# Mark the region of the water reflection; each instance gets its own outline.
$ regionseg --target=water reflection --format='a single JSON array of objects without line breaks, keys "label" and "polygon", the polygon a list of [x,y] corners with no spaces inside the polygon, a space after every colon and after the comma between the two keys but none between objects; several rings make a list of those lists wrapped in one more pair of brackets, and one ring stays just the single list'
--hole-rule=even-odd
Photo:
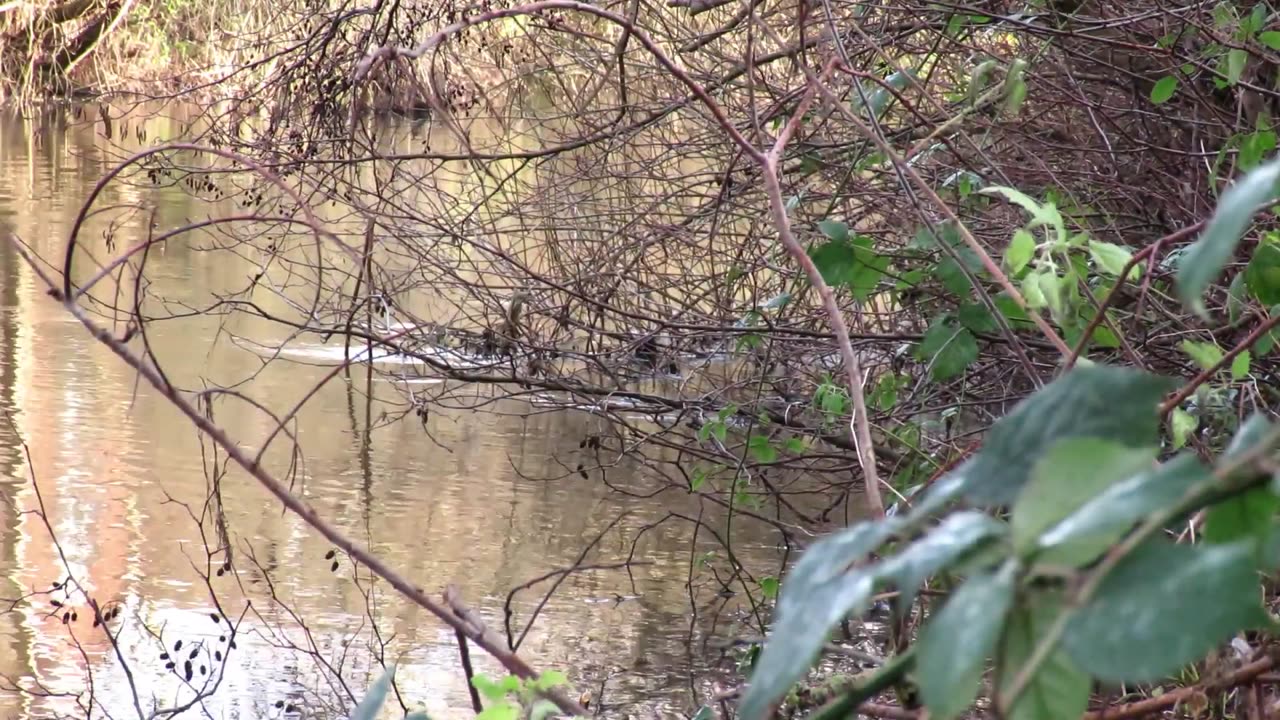
[{"label": "water reflection", "polygon": [[[181,678],[190,659],[195,686],[207,681],[218,688],[204,706],[216,717],[282,717],[291,706],[309,717],[330,717],[325,704],[358,695],[376,672],[374,655],[399,662],[404,701],[442,718],[470,716],[452,630],[391,594],[339,555],[334,571],[325,541],[199,439],[189,424],[49,299],[7,242],[0,242],[0,409],[14,419],[0,428],[0,598],[29,597],[0,618],[0,714],[134,715],[132,683],[144,705],[175,706],[193,697]],[[690,527],[674,521],[640,533],[673,510],[697,517],[697,503],[669,492],[646,499],[619,495],[598,480],[573,473],[581,439],[600,428],[590,414],[529,413],[529,406],[506,400],[482,412],[433,411],[426,421],[377,422],[366,443],[364,379],[357,371],[351,383],[331,382],[297,417],[303,457],[294,474],[295,490],[343,531],[370,545],[397,569],[433,592],[454,582],[495,628],[502,628],[502,603],[510,588],[573,561],[621,512],[630,512],[589,557],[592,563],[623,561],[637,536],[637,567],[572,575],[550,600],[520,651],[539,667],[567,669],[580,689],[601,690],[608,707],[638,702],[684,708],[691,670],[706,670],[701,649],[689,650],[689,562],[713,544],[690,548]],[[0,221],[47,259],[58,258],[76,211],[117,148],[90,125],[56,114],[32,121],[0,117]],[[199,316],[152,325],[148,336],[174,382],[187,388],[253,378],[239,389],[282,413],[325,374],[327,368],[279,362],[263,366],[258,356],[219,337],[225,318]],[[172,241],[149,260],[150,296],[196,303],[243,280],[245,260]],[[84,233],[87,254],[102,262],[145,236],[147,220],[94,217]],[[82,600],[55,609],[66,593],[39,594],[65,578],[68,570],[91,597],[120,604],[120,653],[113,650]],[[101,203],[154,202],[161,225],[212,211],[178,191],[151,191],[112,187]],[[216,420],[254,448],[272,431],[271,421],[244,403],[226,399],[214,404]],[[766,567],[777,561],[768,530],[742,522],[735,527],[738,555]],[[610,483],[645,496],[653,490],[643,471],[610,468]],[[20,439],[27,443],[58,548],[38,515]],[[518,594],[513,605],[517,626],[529,617],[549,586],[544,584]],[[290,469],[289,449],[279,440],[266,460],[279,475]],[[237,329],[276,342],[286,336],[280,328],[248,322]],[[218,537],[221,521],[230,535],[232,572],[216,573],[227,558]],[[165,136],[166,118],[152,118],[151,138]],[[704,591],[695,603],[716,608],[724,603]],[[496,664],[478,658],[480,671],[497,674]],[[76,622],[61,619],[74,607]]]}]

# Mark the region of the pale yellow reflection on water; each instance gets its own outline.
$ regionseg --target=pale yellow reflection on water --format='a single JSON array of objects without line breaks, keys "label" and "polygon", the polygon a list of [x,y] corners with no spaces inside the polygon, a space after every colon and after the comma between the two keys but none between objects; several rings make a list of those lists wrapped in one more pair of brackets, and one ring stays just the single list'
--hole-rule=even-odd
[{"label": "pale yellow reflection on water", "polygon": [[[292,705],[306,717],[330,717],[319,699],[361,693],[378,673],[369,654],[371,607],[389,658],[399,662],[404,701],[442,718],[471,716],[453,634],[434,618],[404,603],[343,560],[331,572],[326,541],[235,469],[222,478],[226,517],[236,549],[235,572],[210,578],[218,599],[239,626],[236,649],[228,648],[226,622],[212,620],[210,593],[201,576],[207,560],[199,521],[212,467],[226,459],[204,454],[192,426],[59,308],[7,242],[0,242],[0,408],[14,423],[0,423],[0,597],[8,599],[47,589],[67,574],[49,532],[31,511],[37,504],[18,439],[26,441],[54,531],[75,578],[98,599],[120,604],[121,663],[81,602],[75,622],[64,623],[45,594],[0,610],[0,717],[72,715],[135,717],[126,663],[145,711],[182,704],[191,696],[159,655],[165,649],[182,661],[197,648],[197,664],[221,675],[219,689],[195,714],[231,718],[282,717],[276,703]],[[325,517],[432,593],[453,582],[497,629],[508,589],[550,570],[571,565],[584,547],[621,512],[632,511],[591,557],[596,563],[622,560],[639,530],[670,510],[697,513],[696,503],[671,491],[647,500],[622,496],[571,472],[580,440],[602,421],[584,414],[532,414],[516,402],[500,406],[501,413],[433,413],[427,423],[433,443],[415,421],[375,429],[369,448],[361,445],[363,371],[357,388],[335,381],[308,403],[298,419],[303,458],[295,489]],[[670,523],[642,536],[632,579],[619,570],[574,575],[552,597],[520,652],[538,667],[562,669],[611,707],[642,703],[673,712],[688,703],[689,676],[705,692],[715,658],[696,643],[689,649],[689,526]],[[57,115],[38,120],[0,119],[0,230],[11,231],[47,258],[58,258],[80,203],[108,165],[110,144],[98,129]],[[222,318],[195,317],[152,325],[149,338],[174,380],[184,387],[253,378],[239,389],[283,413],[328,370],[282,361],[261,367],[261,358],[216,336]],[[219,289],[244,283],[243,261],[173,241],[149,258],[150,296],[199,304]],[[182,193],[112,188],[102,203],[154,202],[161,229],[211,211]],[[255,448],[272,428],[267,418],[240,402],[217,405],[217,420],[245,445]],[[743,523],[737,529],[738,553],[763,565],[777,560],[770,531]],[[94,219],[83,236],[97,258],[108,259],[104,220]],[[116,252],[146,236],[136,220],[114,230]],[[516,597],[516,622],[528,617],[546,585]],[[649,492],[652,479],[614,470],[613,484]],[[704,588],[696,602],[704,613],[722,604]],[[261,339],[285,331],[264,324],[243,329]],[[332,666],[347,686],[317,668],[316,656]],[[496,663],[478,657],[479,670],[497,675]],[[213,522],[204,523],[208,544],[217,548]],[[270,466],[279,473],[287,459],[274,452]],[[273,594],[298,616],[271,602]],[[163,632],[164,648],[148,632]]]}]

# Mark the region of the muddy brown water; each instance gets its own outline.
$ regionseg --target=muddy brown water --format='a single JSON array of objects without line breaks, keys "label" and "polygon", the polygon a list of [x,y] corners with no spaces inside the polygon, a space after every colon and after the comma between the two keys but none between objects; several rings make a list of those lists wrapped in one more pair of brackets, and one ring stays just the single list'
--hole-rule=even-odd
[{"label": "muddy brown water", "polygon": [[[0,636],[0,716],[137,717],[127,667],[144,712],[188,703],[193,693],[160,655],[167,650],[181,665],[193,650],[218,689],[184,715],[226,718],[337,717],[330,703],[357,695],[381,672],[369,647],[385,643],[384,657],[397,662],[404,703],[443,718],[472,716],[452,631],[340,556],[333,572],[327,542],[243,474],[231,468],[221,480],[223,509],[235,554],[234,572],[211,576],[212,591],[237,628],[235,649],[229,648],[227,620],[217,621],[203,570],[219,565],[205,551],[219,545],[213,521],[199,522],[212,477],[223,464],[179,413],[63,311],[6,240],[0,243],[0,411],[13,421],[0,423]],[[520,651],[536,667],[565,670],[578,691],[588,690],[613,715],[676,716],[728,674],[729,665],[702,641],[734,634],[742,601],[717,597],[709,574],[697,570],[690,592],[690,560],[715,548],[675,522],[641,533],[672,510],[697,514],[699,504],[685,493],[630,498],[572,472],[582,439],[603,421],[581,412],[534,413],[512,401],[482,412],[433,411],[425,428],[411,420],[377,426],[363,444],[362,370],[356,384],[332,382],[305,406],[297,423],[302,450],[294,489],[325,518],[433,594],[454,583],[495,629],[503,627],[502,601],[513,586],[573,563],[586,545],[622,513],[629,513],[588,557],[593,564],[623,561],[637,536],[635,568],[573,574],[550,598]],[[27,120],[0,114],[0,232],[12,232],[45,259],[59,258],[78,207],[115,156],[137,147],[106,139],[99,128],[62,115]],[[197,316],[153,325],[149,339],[179,386],[240,382],[239,390],[284,413],[329,367],[280,360],[263,366],[260,356],[217,337],[222,319]],[[236,259],[173,242],[150,258],[150,296],[194,303],[244,279]],[[92,596],[120,607],[118,655],[79,598],[55,613],[47,588],[67,577],[67,567]],[[103,203],[152,202],[161,226],[210,211],[183,193],[124,188],[109,192]],[[780,558],[773,530],[739,521],[732,536],[739,556],[766,573]],[[270,432],[270,421],[241,402],[216,405],[217,420],[252,449]],[[103,240],[110,233],[116,251],[146,237],[140,222],[109,228],[105,219],[91,219],[83,237],[99,261],[113,257]],[[645,494],[656,488],[652,476],[613,469],[610,483]],[[27,445],[58,547],[39,517],[21,441]],[[547,584],[518,594],[513,606],[517,627],[530,616]],[[498,676],[498,665],[472,651],[481,672]],[[267,461],[277,473],[289,467],[284,453],[271,453]],[[263,325],[257,338],[283,331]],[[68,608],[78,613],[75,622],[61,620]]]}]

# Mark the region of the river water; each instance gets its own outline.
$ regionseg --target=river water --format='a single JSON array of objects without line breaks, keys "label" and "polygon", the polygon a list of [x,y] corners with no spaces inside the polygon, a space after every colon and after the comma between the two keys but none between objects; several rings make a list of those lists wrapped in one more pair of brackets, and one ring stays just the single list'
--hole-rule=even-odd
[{"label": "river water", "polygon": [[[454,634],[432,616],[406,604],[329,544],[199,437],[189,422],[60,307],[6,239],[0,242],[0,692],[0,716],[136,717],[135,696],[145,712],[190,703],[196,687],[214,691],[185,714],[220,718],[331,717],[382,672],[376,657],[397,663],[402,703],[440,718],[471,716]],[[691,711],[733,667],[704,642],[754,631],[741,623],[743,600],[722,596],[710,570],[698,561],[717,547],[680,519],[643,531],[674,512],[706,518],[723,532],[725,522],[687,493],[660,492],[650,477],[625,461],[601,473],[577,474],[584,439],[603,430],[602,420],[587,413],[538,413],[516,400],[459,412],[434,408],[428,419],[378,420],[365,440],[364,371],[357,368],[350,381],[333,381],[305,405],[296,422],[301,456],[292,461],[279,441],[266,463],[325,518],[433,595],[451,584],[501,633],[504,601],[511,588],[570,565],[611,522],[619,521],[584,559],[592,566],[635,560],[629,569],[599,569],[572,574],[551,595],[519,652],[536,667],[560,669],[608,715],[671,716]],[[133,147],[105,137],[101,126],[58,113],[33,120],[0,115],[0,237],[10,232],[56,267],[80,204],[113,158]],[[148,327],[148,339],[175,383],[187,389],[230,384],[279,413],[289,410],[330,368],[262,357],[223,338],[224,317],[192,315]],[[245,279],[241,259],[174,240],[149,257],[148,297],[163,297],[173,314]],[[98,204],[151,203],[159,228],[215,211],[183,192],[113,186]],[[112,224],[110,213],[91,217],[82,236],[99,263],[146,237],[142,222]],[[780,555],[771,529],[738,522],[730,533],[740,560],[776,574]],[[219,402],[214,416],[246,449],[255,449],[271,430],[271,421],[245,403]],[[88,595],[121,611],[110,623],[120,647],[114,651],[81,595],[48,590],[68,574]],[[511,606],[517,632],[551,586],[544,583],[517,594]],[[472,648],[478,672],[499,676],[499,667]],[[46,508],[47,528],[38,515],[33,471]],[[214,480],[220,482],[220,504],[208,502]],[[259,340],[284,330],[255,326]],[[181,677],[191,655],[194,680]]]}]

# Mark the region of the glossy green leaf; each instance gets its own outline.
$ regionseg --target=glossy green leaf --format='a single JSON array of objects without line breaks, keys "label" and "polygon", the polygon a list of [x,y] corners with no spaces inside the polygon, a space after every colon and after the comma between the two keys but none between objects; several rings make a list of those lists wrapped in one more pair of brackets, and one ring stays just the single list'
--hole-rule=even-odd
[{"label": "glossy green leaf", "polygon": [[1178,77],[1171,75],[1163,77],[1155,83],[1151,90],[1150,97],[1151,101],[1155,104],[1162,104],[1170,100],[1176,91],[1178,86]]},{"label": "glossy green leaf", "polygon": [[[1112,485],[1152,469],[1156,452],[1154,448],[1131,448],[1099,438],[1077,437],[1064,440],[1052,446],[1034,466],[1030,480],[1022,490],[1013,507],[1010,521],[1013,545],[1020,554],[1029,555],[1039,550],[1041,534],[1076,511],[1089,500]],[[1059,559],[1066,563],[1085,562],[1092,559],[1095,548],[1091,545],[1081,558]]]},{"label": "glossy green leaf", "polygon": [[1157,537],[1140,546],[1117,564],[1101,583],[1093,600],[1077,611],[1063,637],[1063,647],[1081,669],[1108,683],[1138,683],[1159,680],[1177,671],[1185,664],[1198,661],[1223,641],[1242,630],[1264,624],[1269,620],[1260,604],[1255,568],[1255,549],[1251,543],[1179,545]]},{"label": "glossy green leaf", "polygon": [[977,511],[958,511],[947,516],[939,525],[895,555],[885,559],[877,574],[901,593],[895,605],[901,609],[910,608],[916,593],[925,580],[952,564],[984,542],[1005,536],[1007,527],[985,513]]},{"label": "glossy green leaf", "polygon": [[1259,34],[1257,38],[1260,42],[1273,51],[1280,50],[1280,32],[1276,31],[1266,31]]},{"label": "glossy green leaf", "polygon": [[1151,447],[1157,445],[1159,426],[1155,406],[1174,385],[1171,380],[1132,369],[1098,365],[1075,368],[1017,405],[1012,411],[993,425],[981,451],[956,471],[966,496],[979,504],[1004,505],[1014,501],[1029,476],[1033,465],[1050,446],[1070,437],[1102,438],[1129,447]]},{"label": "glossy green leaf", "polygon": [[[1087,708],[1091,686],[1091,678],[1076,666],[1060,647],[1053,651],[1039,667],[1005,716],[1005,720],[1078,720]],[[999,672],[1001,696],[1006,696],[1014,680],[1025,666],[1061,611],[1062,603],[1057,594],[1038,593],[1031,596],[1027,604],[1016,608],[1011,612],[1003,638]]]},{"label": "glossy green leaf", "polygon": [[1264,540],[1269,533],[1272,521],[1280,507],[1280,499],[1266,487],[1259,487],[1231,497],[1211,507],[1207,513],[1203,533],[1204,540],[1216,543],[1226,543],[1248,538],[1257,542]]},{"label": "glossy green leaf", "polygon": [[1008,563],[998,571],[972,575],[951,595],[941,609],[930,618],[921,632],[918,647],[917,674],[922,698],[933,720],[950,720],[965,711],[977,696],[986,660],[995,646],[1009,608],[1013,600],[1017,574],[1015,563]]},{"label": "glossy green leaf", "polygon": [[1025,229],[1019,228],[1014,232],[1011,242],[1005,253],[1004,260],[1011,273],[1016,274],[1026,267],[1033,257],[1036,249],[1036,242],[1033,235]]},{"label": "glossy green leaf", "polygon": [[395,664],[386,667],[382,675],[374,683],[350,714],[350,720],[375,720],[384,703],[395,673]]},{"label": "glossy green leaf", "polygon": [[1170,430],[1174,449],[1180,449],[1185,446],[1191,434],[1198,428],[1199,418],[1182,408],[1175,408],[1170,415]]},{"label": "glossy green leaf", "polygon": [[1280,177],[1280,160],[1273,159],[1249,172],[1224,193],[1202,236],[1180,256],[1177,278],[1178,291],[1181,301],[1203,317],[1208,315],[1201,296],[1216,279],[1233,256],[1240,239],[1252,223],[1253,214],[1257,206],[1275,197],[1277,181]]},{"label": "glossy green leaf", "polygon": [[1132,253],[1128,248],[1105,242],[1090,240],[1087,245],[1093,261],[1101,271],[1112,276],[1119,276],[1132,257]]},{"label": "glossy green leaf", "polygon": [[1222,360],[1224,353],[1217,345],[1210,342],[1204,342],[1185,340],[1180,343],[1180,347],[1197,365],[1206,370],[1216,366]]},{"label": "glossy green leaf", "polygon": [[1138,521],[1177,504],[1193,485],[1211,481],[1211,475],[1192,452],[1176,456],[1161,465],[1112,484],[1041,535],[1040,546],[1046,548],[1064,545],[1078,539],[1105,534],[1121,535]]},{"label": "glossy green leaf", "polygon": [[1269,306],[1280,303],[1280,240],[1269,237],[1258,245],[1244,272],[1245,283],[1250,295],[1265,305]]},{"label": "glossy green leaf", "polygon": [[1231,371],[1232,379],[1238,381],[1243,379],[1249,376],[1251,369],[1251,361],[1252,359],[1250,351],[1245,350],[1236,355],[1231,364]]},{"label": "glossy green leaf", "polygon": [[1259,444],[1268,440],[1274,431],[1275,426],[1263,413],[1253,413],[1239,428],[1228,445],[1222,456],[1221,460],[1225,462],[1237,459],[1244,453],[1254,451]]},{"label": "glossy green leaf", "polygon": [[978,349],[976,340],[971,332],[945,315],[935,320],[922,339],[916,351],[917,358],[928,363],[931,376],[936,380],[944,381],[960,375],[978,358]]},{"label": "glossy green leaf", "polygon": [[757,661],[748,687],[741,702],[740,715],[744,720],[765,720],[776,702],[786,694],[794,683],[805,675],[824,644],[830,630],[846,616],[863,612],[868,609],[875,582],[874,572],[856,566],[893,535],[898,526],[891,520],[870,523],[862,523],[826,537],[812,545],[802,556],[787,576],[777,603],[775,628]]}]

